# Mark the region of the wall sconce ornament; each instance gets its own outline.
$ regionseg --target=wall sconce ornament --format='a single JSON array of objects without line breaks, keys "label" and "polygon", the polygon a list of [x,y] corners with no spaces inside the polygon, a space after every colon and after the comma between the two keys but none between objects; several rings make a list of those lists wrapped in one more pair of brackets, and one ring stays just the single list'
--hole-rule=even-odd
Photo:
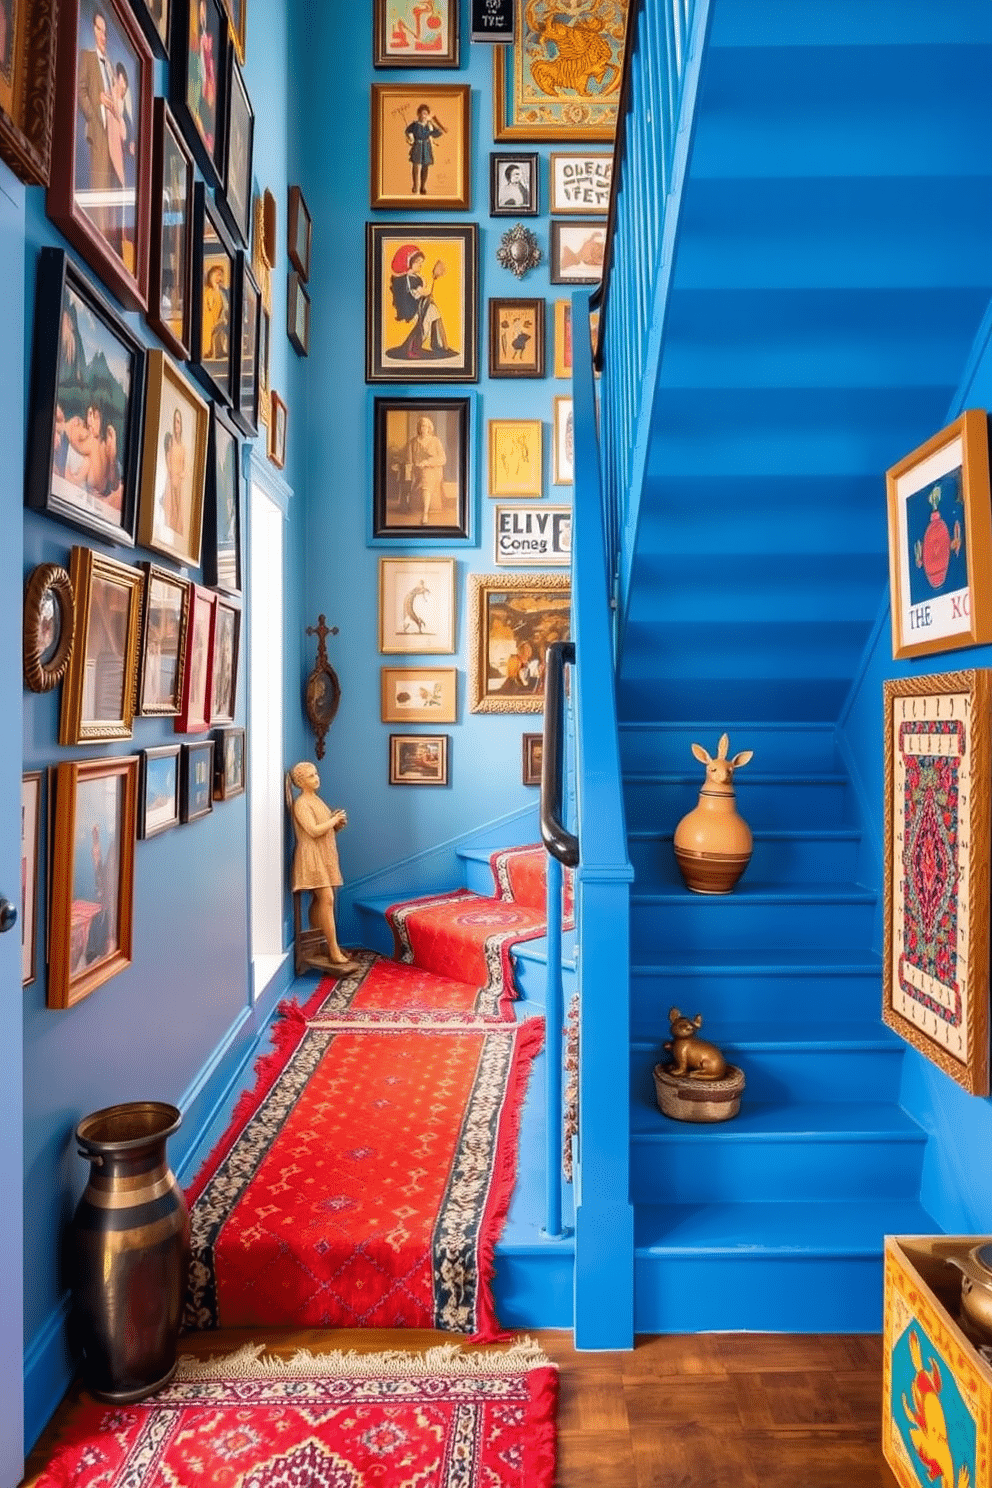
[{"label": "wall sconce ornament", "polygon": [[738,1113],[745,1080],[742,1069],[727,1062],[717,1046],[696,1036],[703,1021],[701,1013],[692,1019],[673,1006],[669,1013],[671,1038],[663,1044],[672,1057],[667,1065],[658,1063],[653,1070],[658,1107],[665,1115],[678,1120],[699,1123],[729,1120]]},{"label": "wall sconce ornament", "polygon": [[305,714],[316,739],[316,757],[321,760],[324,755],[324,738],[337,713],[341,696],[341,689],[338,677],[328,660],[326,649],[326,639],[328,635],[338,635],[338,627],[327,627],[324,614],[319,614],[316,627],[308,626],[306,632],[308,636],[318,635],[318,647],[315,663],[304,684],[303,705]]},{"label": "wall sconce ornament", "polygon": [[529,270],[538,266],[542,260],[543,255],[535,234],[521,223],[517,223],[503,234],[496,255],[498,262],[518,278],[522,278]]}]

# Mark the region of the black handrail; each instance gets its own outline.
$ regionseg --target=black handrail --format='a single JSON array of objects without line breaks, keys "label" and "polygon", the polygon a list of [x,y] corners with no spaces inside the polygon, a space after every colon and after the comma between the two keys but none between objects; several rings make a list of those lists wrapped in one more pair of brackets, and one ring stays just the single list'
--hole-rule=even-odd
[{"label": "black handrail", "polygon": [[576,654],[574,641],[558,641],[547,647],[545,673],[545,699],[540,807],[540,822],[542,841],[549,852],[565,866],[574,867],[580,862],[579,839],[565,828],[562,819],[563,799],[564,715],[564,667],[575,662]]}]

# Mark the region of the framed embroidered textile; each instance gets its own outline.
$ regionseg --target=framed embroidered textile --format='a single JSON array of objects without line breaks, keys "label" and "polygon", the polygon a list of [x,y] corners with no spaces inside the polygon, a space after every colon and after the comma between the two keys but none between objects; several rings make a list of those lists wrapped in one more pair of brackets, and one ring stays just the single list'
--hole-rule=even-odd
[{"label": "framed embroidered textile", "polygon": [[884,683],[885,843],[883,1014],[884,1021],[971,1094],[989,1094],[990,809],[992,670],[972,670],[940,675],[889,680]]}]

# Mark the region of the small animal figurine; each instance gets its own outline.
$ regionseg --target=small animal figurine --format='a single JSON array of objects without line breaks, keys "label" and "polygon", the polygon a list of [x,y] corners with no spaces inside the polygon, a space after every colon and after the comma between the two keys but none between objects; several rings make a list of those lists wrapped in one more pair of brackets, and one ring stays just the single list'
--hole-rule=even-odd
[{"label": "small animal figurine", "polygon": [[674,836],[675,855],[687,887],[696,893],[721,894],[730,892],[750,861],[753,845],[752,834],[746,822],[738,815],[732,781],[735,770],[744,766],[753,758],[753,751],[745,750],[728,759],[729,737],[725,732],[719,741],[715,759],[696,742],[691,745],[694,757],[706,765],[706,774],[696,807],[679,821]]},{"label": "small animal figurine", "polygon": [[714,1044],[695,1036],[703,1021],[700,1013],[694,1019],[682,1014],[677,1007],[671,1007],[669,1015],[672,1040],[664,1042],[664,1048],[671,1052],[672,1063],[666,1070],[667,1075],[684,1076],[699,1080],[720,1080],[727,1076],[728,1066],[720,1050]]}]

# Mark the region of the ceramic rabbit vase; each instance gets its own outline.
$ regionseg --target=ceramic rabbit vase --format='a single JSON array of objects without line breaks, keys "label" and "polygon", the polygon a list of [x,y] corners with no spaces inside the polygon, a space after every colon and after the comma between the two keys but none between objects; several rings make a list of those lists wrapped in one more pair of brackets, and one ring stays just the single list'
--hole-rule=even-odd
[{"label": "ceramic rabbit vase", "polygon": [[693,756],[706,766],[706,774],[696,807],[679,822],[674,835],[675,854],[687,887],[694,892],[706,894],[725,894],[731,891],[750,861],[753,845],[751,830],[737,812],[733,781],[734,772],[752,759],[753,751],[745,750],[728,759],[729,738],[726,732],[719,740],[717,756],[713,759],[697,742],[692,745]]}]

